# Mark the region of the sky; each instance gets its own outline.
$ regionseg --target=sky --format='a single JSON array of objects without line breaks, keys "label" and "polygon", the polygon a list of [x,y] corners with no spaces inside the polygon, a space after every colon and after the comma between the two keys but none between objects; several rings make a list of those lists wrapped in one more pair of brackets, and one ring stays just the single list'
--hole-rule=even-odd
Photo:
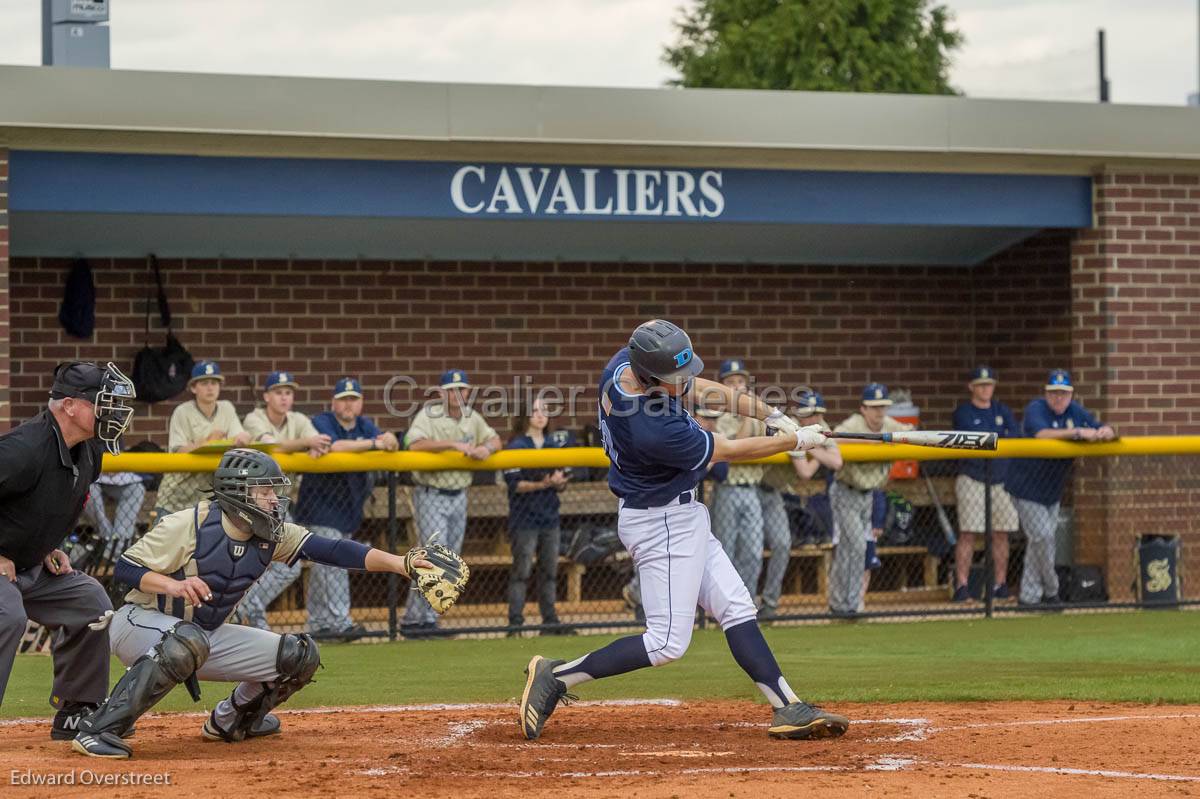
[{"label": "sky", "polygon": [[[345,4],[324,0],[210,0],[201,3],[173,0],[111,0],[112,68],[429,81],[640,87],[662,86],[673,74],[661,61],[663,46],[675,39],[674,21],[693,0],[413,0],[359,0]],[[1180,106],[1197,87],[1200,0],[945,0],[967,41],[954,57],[952,84],[969,96],[1091,102],[1098,97],[1096,29],[1106,28],[1112,102]],[[35,65],[40,59],[40,0],[0,0],[0,63]]]}]

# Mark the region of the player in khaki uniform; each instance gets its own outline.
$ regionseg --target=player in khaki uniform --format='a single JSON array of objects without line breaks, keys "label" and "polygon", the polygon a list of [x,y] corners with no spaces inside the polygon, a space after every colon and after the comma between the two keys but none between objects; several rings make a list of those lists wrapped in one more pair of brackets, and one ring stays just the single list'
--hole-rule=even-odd
[{"label": "player in khaki uniform", "polygon": [[[294,374],[286,371],[274,371],[267,376],[263,397],[265,408],[256,408],[243,419],[243,427],[255,443],[275,443],[278,451],[289,452],[307,451],[312,458],[319,458],[330,451],[331,438],[317,430],[307,415],[293,410],[295,391],[298,387]],[[269,629],[266,617],[266,606],[300,575],[301,564],[297,563],[289,567],[279,564],[272,564],[265,575],[247,594],[239,610],[239,619],[262,629]],[[288,495],[290,500],[294,500],[294,492],[299,480],[295,474],[286,474],[291,483]]]},{"label": "player in khaki uniform", "polygon": [[[501,449],[502,443],[496,431],[468,403],[469,380],[463,370],[448,370],[440,379],[439,400],[426,405],[417,413],[405,437],[407,450],[437,452],[455,450],[473,459],[484,460]],[[419,546],[427,543],[435,534],[439,534],[439,542],[455,552],[461,552],[467,517],[467,488],[474,480],[470,470],[414,471],[413,508]],[[422,637],[437,628],[436,614],[420,594],[412,591],[408,599],[401,631],[408,638]]]},{"label": "player in khaki uniform", "polygon": [[[235,446],[242,446],[250,442],[250,437],[243,429],[236,410],[231,402],[219,399],[224,378],[217,363],[213,361],[199,361],[194,365],[188,385],[194,399],[175,407],[170,419],[168,451],[183,453],[190,452],[212,441],[232,439]],[[205,492],[211,489],[211,473],[181,473],[171,472],[163,475],[156,497],[158,517],[192,506],[206,496]]]},{"label": "player in khaki uniform", "polygon": [[[834,615],[852,615],[862,611],[865,591],[864,569],[868,540],[872,539],[872,513],[875,490],[886,485],[891,467],[891,462],[854,462],[844,464],[830,488],[830,497],[835,523],[835,550],[829,582],[829,606]],[[859,413],[853,414],[835,429],[839,432],[865,433],[894,432],[913,429],[911,425],[901,423],[886,415],[886,408],[892,404],[886,386],[872,382],[864,388]]]},{"label": "player in khaki uniform", "polygon": [[[823,446],[812,450],[790,452],[791,465],[776,464],[765,467],[760,492],[763,518],[764,544],[771,552],[766,568],[758,616],[759,620],[768,620],[776,616],[782,592],[782,584],[791,555],[792,534],[782,494],[793,492],[797,477],[803,480],[810,480],[823,465],[833,472],[842,467],[842,458],[836,441],[827,438]],[[831,430],[824,420],[825,408],[820,394],[807,389],[800,395],[798,408],[793,415],[800,425],[816,425],[823,431]]]},{"label": "player in khaki uniform", "polygon": [[[759,489],[764,473],[763,465],[730,463],[727,481],[716,486],[713,507],[712,531],[729,557],[753,598],[757,593],[757,586],[762,567],[763,539],[763,518]],[[767,435],[766,428],[761,420],[726,412],[716,421],[716,432],[728,439],[734,440]],[[750,375],[743,360],[732,359],[723,361],[717,373],[721,383],[741,393],[748,393]]]},{"label": "player in khaki uniform", "polygon": [[[72,747],[91,757],[127,759],[133,751],[125,740],[137,719],[181,682],[199,700],[198,680],[238,682],[231,695],[217,703],[201,731],[206,740],[233,742],[280,733],[280,721],[270,711],[310,682],[321,662],[316,642],[309,635],[280,634],[224,622],[245,592],[273,561],[291,564],[302,558],[342,568],[406,574],[405,559],[350,540],[333,540],[313,535],[303,527],[285,522],[288,480],[270,455],[254,450],[228,449],[213,476],[213,498],[166,517],[122,555],[113,574],[118,581],[134,586],[121,609],[102,618],[100,626],[111,620],[111,650],[129,667],[103,705],[80,722]],[[414,559],[414,567],[430,567],[428,560]]]}]

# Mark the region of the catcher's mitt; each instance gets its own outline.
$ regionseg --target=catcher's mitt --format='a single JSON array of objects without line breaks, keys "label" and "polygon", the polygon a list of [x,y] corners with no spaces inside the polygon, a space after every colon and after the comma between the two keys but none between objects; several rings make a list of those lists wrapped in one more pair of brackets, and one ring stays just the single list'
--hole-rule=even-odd
[{"label": "catcher's mitt", "polygon": [[[443,614],[453,605],[465,588],[469,578],[469,567],[459,555],[448,548],[431,540],[428,544],[412,548],[405,556],[405,567],[415,588],[419,590],[436,613]],[[433,564],[432,568],[416,565],[415,561],[423,559]]]}]

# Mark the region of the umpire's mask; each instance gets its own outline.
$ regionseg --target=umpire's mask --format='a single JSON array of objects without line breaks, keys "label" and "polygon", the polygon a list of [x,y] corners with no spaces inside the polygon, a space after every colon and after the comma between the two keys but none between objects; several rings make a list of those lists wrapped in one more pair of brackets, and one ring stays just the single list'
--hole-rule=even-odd
[{"label": "umpire's mask", "polygon": [[134,411],[127,403],[137,397],[132,382],[110,361],[103,370],[94,363],[84,362],[60,363],[54,372],[54,382],[50,394],[51,398],[68,398],[83,399],[94,404],[94,436],[104,442],[108,453],[115,455],[120,454],[120,439],[131,423]]},{"label": "umpire's mask", "polygon": [[248,526],[254,535],[272,542],[280,542],[289,501],[285,493],[291,482],[283,474],[278,464],[266,453],[251,449],[238,448],[226,450],[213,476],[213,496],[225,513]]}]

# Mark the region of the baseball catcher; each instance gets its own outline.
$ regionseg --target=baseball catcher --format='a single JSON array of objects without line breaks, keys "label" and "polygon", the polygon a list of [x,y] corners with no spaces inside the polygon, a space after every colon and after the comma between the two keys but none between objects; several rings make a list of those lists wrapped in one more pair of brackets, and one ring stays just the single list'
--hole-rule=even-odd
[{"label": "baseball catcher", "polygon": [[167,516],[120,556],[115,577],[133,587],[120,610],[96,623],[98,627],[111,622],[112,651],[129,667],[103,704],[80,722],[72,749],[92,757],[127,759],[133,751],[125,740],[137,719],[181,682],[199,699],[198,680],[240,681],[229,697],[219,701],[202,728],[204,739],[231,743],[280,733],[280,720],[270,712],[310,682],[321,663],[317,643],[307,634],[281,634],[225,622],[243,596],[273,560],[290,564],[302,559],[338,567],[418,576],[417,587],[439,611],[449,608],[467,583],[468,569],[456,554],[435,546],[415,549],[402,558],[348,539],[334,540],[313,535],[303,527],[285,522],[288,480],[270,455],[250,449],[231,449],[224,454],[213,478],[212,499]]}]

